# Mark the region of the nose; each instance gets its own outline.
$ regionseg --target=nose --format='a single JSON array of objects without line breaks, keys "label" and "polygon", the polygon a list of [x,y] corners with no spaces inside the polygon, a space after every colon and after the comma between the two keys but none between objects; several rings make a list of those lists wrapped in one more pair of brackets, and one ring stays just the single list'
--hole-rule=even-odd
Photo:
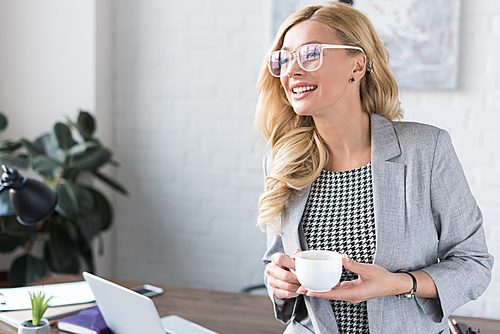
[{"label": "nose", "polygon": [[304,71],[300,65],[298,60],[298,56],[297,51],[291,53],[291,58],[292,58],[286,70],[286,75],[290,77],[296,76],[298,75],[302,75]]}]

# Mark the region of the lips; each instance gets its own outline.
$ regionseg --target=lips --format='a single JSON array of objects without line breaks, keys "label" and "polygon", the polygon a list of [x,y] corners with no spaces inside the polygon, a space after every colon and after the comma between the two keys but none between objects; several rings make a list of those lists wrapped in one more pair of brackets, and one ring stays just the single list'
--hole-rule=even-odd
[{"label": "lips", "polygon": [[292,92],[295,94],[300,94],[317,89],[317,86],[313,85],[310,85],[306,86],[300,86],[294,87],[292,88]]},{"label": "lips", "polygon": [[297,101],[305,98],[314,92],[318,87],[319,86],[309,83],[301,82],[297,82],[290,85],[289,88],[292,93],[291,97],[292,99]]}]

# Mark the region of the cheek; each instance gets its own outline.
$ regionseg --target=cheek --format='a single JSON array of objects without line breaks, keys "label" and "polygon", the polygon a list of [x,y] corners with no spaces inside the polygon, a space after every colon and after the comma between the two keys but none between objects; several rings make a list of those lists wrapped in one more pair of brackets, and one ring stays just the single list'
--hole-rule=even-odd
[{"label": "cheek", "polygon": [[280,77],[280,82],[283,88],[286,91],[287,84],[288,80],[286,76],[284,77]]},{"label": "cheek", "polygon": [[280,80],[282,88],[287,96],[288,97],[290,93],[287,89],[288,85],[288,79],[287,77],[283,77],[281,78],[280,79]]}]

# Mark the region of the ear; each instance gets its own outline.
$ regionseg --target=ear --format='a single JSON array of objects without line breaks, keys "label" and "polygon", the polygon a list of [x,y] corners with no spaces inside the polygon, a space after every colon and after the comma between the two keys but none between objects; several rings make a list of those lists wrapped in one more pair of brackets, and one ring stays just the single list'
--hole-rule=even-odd
[{"label": "ear", "polygon": [[360,54],[354,57],[353,58],[354,62],[352,71],[351,76],[355,81],[359,81],[365,74],[366,73],[366,69],[367,59],[366,54],[362,53],[358,53]]}]

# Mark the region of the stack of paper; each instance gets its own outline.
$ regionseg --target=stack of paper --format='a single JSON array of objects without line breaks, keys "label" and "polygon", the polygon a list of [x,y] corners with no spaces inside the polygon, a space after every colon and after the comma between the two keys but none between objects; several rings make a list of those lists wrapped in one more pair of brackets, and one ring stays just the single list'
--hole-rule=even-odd
[{"label": "stack of paper", "polygon": [[44,317],[52,317],[61,314],[74,311],[91,306],[91,302],[96,300],[87,282],[83,281],[82,282],[55,284],[40,286],[33,286],[17,288],[12,288],[0,289],[0,319],[16,327],[23,321],[31,319],[31,304],[29,296],[29,292],[35,293],[41,291],[47,295],[53,297],[49,303],[51,307],[47,310]]}]

